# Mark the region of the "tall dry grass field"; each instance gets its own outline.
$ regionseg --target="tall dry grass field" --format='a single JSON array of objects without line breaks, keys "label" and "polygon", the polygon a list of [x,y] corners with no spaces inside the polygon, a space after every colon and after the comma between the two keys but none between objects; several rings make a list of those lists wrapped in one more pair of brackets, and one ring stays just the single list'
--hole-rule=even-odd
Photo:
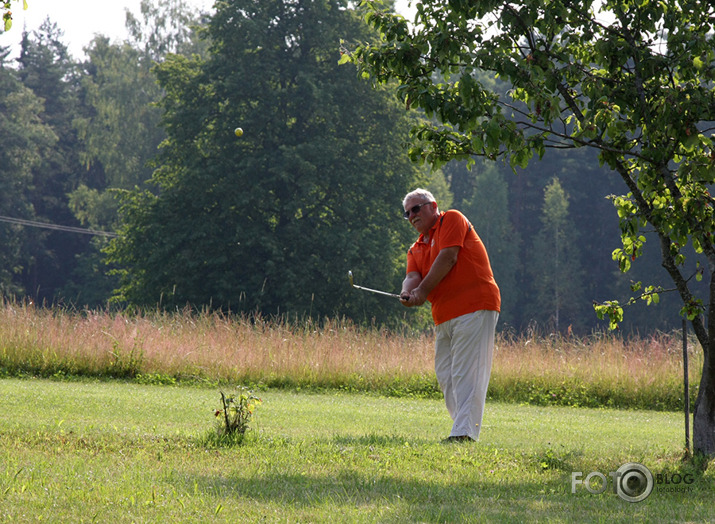
[{"label": "tall dry grass field", "polygon": [[[623,337],[615,334],[598,333],[586,338],[553,336],[545,337],[498,337],[490,393],[501,400],[514,400],[537,404],[575,405],[592,407],[603,406],[648,409],[680,410],[684,404],[683,342],[681,333],[658,333],[646,336]],[[694,336],[687,339],[689,381],[691,405],[696,395],[702,368],[703,354]]]},{"label": "tall dry grass field", "polygon": [[[439,395],[433,371],[433,335],[404,336],[377,329],[360,327],[347,320],[288,322],[255,317],[161,312],[137,315],[96,311],[75,312],[7,302],[0,305],[0,370],[6,375],[31,374],[46,376],[80,375],[104,377],[121,377],[168,382],[187,380],[240,383],[270,387],[337,388],[400,395]],[[494,399],[543,404],[678,409],[683,403],[682,343],[679,334],[624,339],[616,336],[601,334],[586,338],[498,336],[489,395]],[[691,396],[696,392],[702,361],[702,352],[690,341]]]},{"label": "tall dry grass field", "polygon": [[218,314],[165,313],[159,312],[146,315],[133,315],[92,311],[77,313],[5,303],[0,310],[0,366],[6,369],[46,375],[60,371],[72,374],[133,376],[139,374],[156,374],[181,378],[198,378],[216,381],[244,381],[271,385],[339,386],[348,382],[363,383],[366,388],[392,381],[404,381],[431,374],[431,356],[427,337],[409,338],[393,335],[385,331],[361,328],[346,320],[327,320],[320,323],[308,321],[298,324],[252,317],[225,316]]}]

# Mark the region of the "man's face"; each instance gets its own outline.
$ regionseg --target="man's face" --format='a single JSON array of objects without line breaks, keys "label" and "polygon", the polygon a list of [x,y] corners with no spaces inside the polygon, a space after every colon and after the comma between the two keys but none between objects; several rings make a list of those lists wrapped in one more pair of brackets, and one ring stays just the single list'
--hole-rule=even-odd
[{"label": "man's face", "polygon": [[[437,219],[437,206],[436,202],[426,202],[418,195],[407,200],[405,204],[405,211],[409,212],[408,219],[410,223],[419,233],[423,234],[427,233],[434,224]],[[416,206],[420,206],[418,210],[414,213],[413,208]]]}]

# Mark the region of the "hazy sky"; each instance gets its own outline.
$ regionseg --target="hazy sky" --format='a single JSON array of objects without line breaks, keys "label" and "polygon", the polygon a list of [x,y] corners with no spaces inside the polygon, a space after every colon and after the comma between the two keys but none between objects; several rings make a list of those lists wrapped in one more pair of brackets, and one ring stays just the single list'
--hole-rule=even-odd
[{"label": "hazy sky", "polygon": [[[24,29],[30,32],[37,29],[47,16],[64,31],[64,41],[68,46],[71,54],[76,58],[82,58],[84,54],[82,49],[89,44],[95,34],[102,34],[114,39],[123,40],[127,35],[125,28],[125,8],[138,15],[141,0],[74,0],[70,1],[48,0],[27,0],[28,9],[23,11],[22,0],[12,0],[13,25],[9,32],[0,34],[0,45],[18,47]],[[211,9],[214,0],[186,0],[191,4],[207,11]]]},{"label": "hazy sky", "polygon": [[[127,35],[125,28],[125,8],[138,15],[141,0],[73,0],[69,1],[51,0],[27,0],[28,9],[23,11],[22,0],[12,0],[13,26],[9,32],[0,34],[0,46],[12,46],[13,50],[17,49],[24,28],[30,32],[37,29],[47,16],[64,31],[64,40],[74,58],[83,58],[83,47],[87,46],[95,34],[102,34],[117,40],[123,40]],[[215,0],[186,0],[191,4],[204,11],[211,11]],[[404,14],[409,0],[397,0],[398,11]],[[14,50],[11,56],[18,56]]]}]

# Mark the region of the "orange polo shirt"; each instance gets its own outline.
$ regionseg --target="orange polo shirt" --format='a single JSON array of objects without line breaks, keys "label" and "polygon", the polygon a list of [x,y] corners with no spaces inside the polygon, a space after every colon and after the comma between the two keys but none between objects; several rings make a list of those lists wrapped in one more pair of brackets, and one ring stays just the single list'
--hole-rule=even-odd
[{"label": "orange polo shirt", "polygon": [[429,233],[429,245],[425,242],[422,234],[408,251],[407,262],[407,273],[418,272],[424,279],[441,249],[456,246],[460,247],[456,264],[426,298],[431,303],[432,315],[436,325],[460,316],[480,310],[500,311],[500,291],[494,279],[487,252],[484,245],[471,224],[463,214],[456,210],[449,210],[441,213]]}]

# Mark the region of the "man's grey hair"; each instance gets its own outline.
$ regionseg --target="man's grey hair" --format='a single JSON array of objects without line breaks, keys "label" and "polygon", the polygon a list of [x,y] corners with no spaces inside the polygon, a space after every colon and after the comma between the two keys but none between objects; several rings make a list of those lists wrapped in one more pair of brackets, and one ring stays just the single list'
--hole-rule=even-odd
[{"label": "man's grey hair", "polygon": [[417,188],[406,195],[403,200],[403,208],[404,208],[408,200],[414,197],[420,197],[423,202],[436,202],[435,198],[431,192],[425,189],[421,188]]}]

